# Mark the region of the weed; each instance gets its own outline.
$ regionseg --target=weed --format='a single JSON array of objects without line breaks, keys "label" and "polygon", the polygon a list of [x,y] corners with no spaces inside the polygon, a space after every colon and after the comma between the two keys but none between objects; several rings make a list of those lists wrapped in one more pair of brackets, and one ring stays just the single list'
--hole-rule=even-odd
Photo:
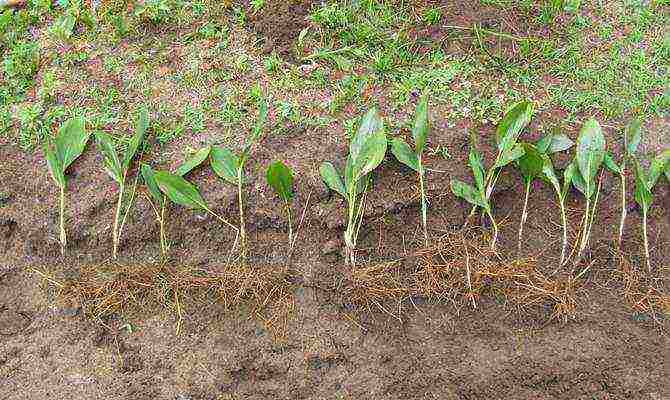
[{"label": "weed", "polygon": [[344,197],[347,202],[348,214],[346,230],[344,236],[346,247],[346,255],[345,260],[348,266],[355,267],[355,251],[358,234],[362,223],[365,206],[365,194],[370,183],[370,174],[382,161],[386,153],[387,141],[383,122],[376,109],[372,108],[363,118],[356,133],[351,139],[348,159],[345,167],[344,182],[332,163],[324,162],[320,168],[320,175],[329,188]]},{"label": "weed", "polygon": [[126,185],[127,174],[138,151],[142,146],[149,123],[149,118],[147,108],[142,108],[139,113],[135,134],[131,139],[122,160],[119,158],[112,140],[109,135],[103,132],[96,132],[95,135],[99,149],[103,155],[105,171],[119,184],[118,197],[113,227],[113,259],[117,258],[119,244],[121,235],[126,218],[132,204],[133,197],[132,194],[122,218],[121,211]]},{"label": "weed", "polygon": [[427,228],[427,211],[428,203],[425,191],[425,171],[422,160],[422,155],[426,146],[426,142],[430,127],[427,96],[423,96],[417,107],[412,134],[414,140],[415,148],[413,151],[406,142],[399,138],[393,139],[391,150],[394,155],[399,161],[417,172],[419,180],[421,199],[421,215],[425,244],[427,247],[429,239]]},{"label": "weed", "polygon": [[240,253],[243,263],[246,262],[247,243],[246,238],[244,207],[242,187],[244,182],[244,172],[245,164],[249,157],[253,146],[261,139],[268,112],[267,102],[264,99],[260,101],[260,107],[259,116],[255,127],[250,134],[242,151],[239,156],[235,154],[230,150],[226,148],[218,146],[212,148],[211,155],[211,166],[215,173],[223,180],[238,187],[238,196],[239,218],[240,224],[239,228],[240,240],[241,240]]},{"label": "weed", "polygon": [[67,239],[65,227],[65,195],[67,183],[66,174],[67,169],[83,152],[89,139],[90,135],[85,128],[85,122],[83,118],[78,117],[66,121],[61,127],[56,138],[51,141],[45,142],[44,148],[44,152],[50,172],[54,181],[60,190],[60,218],[59,220],[60,232],[59,238],[61,246],[61,254],[65,254],[65,248],[67,244]]},{"label": "weed", "polygon": [[290,202],[294,196],[293,187],[293,181],[294,179],[292,170],[281,161],[276,161],[268,166],[266,173],[266,178],[268,183],[275,191],[284,203],[288,219],[289,237],[288,237],[290,246],[293,242],[293,233]]}]

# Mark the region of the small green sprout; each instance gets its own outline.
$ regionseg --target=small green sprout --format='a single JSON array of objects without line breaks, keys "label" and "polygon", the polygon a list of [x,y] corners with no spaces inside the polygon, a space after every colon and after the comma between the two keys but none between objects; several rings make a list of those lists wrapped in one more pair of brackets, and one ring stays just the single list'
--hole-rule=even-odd
[{"label": "small green sprout", "polygon": [[565,177],[570,179],[572,183],[586,198],[585,212],[582,221],[578,252],[575,262],[579,262],[583,253],[587,249],[591,231],[595,218],[596,211],[602,180],[602,174],[596,183],[596,177],[605,159],[606,149],[605,138],[599,123],[593,117],[583,125],[577,141],[575,158],[566,170]]},{"label": "small green sprout", "polygon": [[524,155],[517,160],[516,164],[520,171],[524,182],[525,193],[523,209],[518,234],[518,251],[521,251],[523,227],[527,219],[527,211],[530,189],[532,182],[536,179],[541,179],[550,183],[555,189],[558,195],[563,225],[563,233],[564,243],[561,260],[561,264],[563,263],[565,254],[565,249],[567,241],[567,224],[565,212],[565,196],[561,196],[560,184],[555,174],[552,162],[548,154],[550,154],[567,150],[575,144],[567,135],[551,132],[540,139],[535,145],[526,143],[522,143],[524,150]]},{"label": "small green sprout", "polygon": [[670,163],[670,148],[659,154],[652,162],[648,173],[645,173],[638,160],[634,160],[635,168],[635,190],[634,197],[642,211],[642,216],[643,238],[645,258],[648,271],[651,272],[651,268],[647,229],[647,218],[649,210],[653,202],[653,189],[659,178],[664,174],[668,178],[668,171]]},{"label": "small green sprout", "polygon": [[67,185],[66,172],[67,168],[82,154],[88,142],[90,135],[85,128],[85,120],[81,117],[76,117],[63,123],[55,139],[46,141],[44,147],[44,152],[50,172],[54,181],[60,190],[60,232],[59,239],[61,246],[61,254],[64,254],[67,243],[67,237],[65,227],[65,194]]},{"label": "small green sprout", "polygon": [[423,96],[417,107],[412,134],[415,145],[414,151],[404,140],[397,138],[392,140],[391,150],[395,157],[402,163],[417,172],[420,186],[421,204],[421,214],[425,245],[428,246],[429,237],[427,229],[427,211],[428,203],[425,191],[425,170],[422,160],[422,155],[425,148],[428,134],[430,129],[429,124],[428,102],[427,96]]},{"label": "small green sprout", "polygon": [[320,168],[320,175],[329,188],[344,197],[347,202],[348,211],[347,226],[344,235],[346,249],[345,262],[352,267],[355,267],[355,252],[358,235],[362,223],[365,205],[365,194],[370,181],[370,173],[379,166],[385,156],[387,148],[387,141],[383,122],[376,109],[372,108],[363,118],[357,131],[351,140],[349,148],[349,154],[345,168],[344,181],[331,162],[324,162]]},{"label": "small green sprout", "polygon": [[[131,139],[122,160],[120,160],[117,153],[114,145],[109,135],[103,132],[96,132],[95,135],[98,147],[103,156],[105,170],[110,176],[119,186],[117,203],[113,226],[113,258],[117,260],[118,249],[120,238],[124,225],[121,221],[121,211],[126,185],[126,177],[136,154],[142,145],[149,123],[148,111],[144,108],[140,110],[135,134]],[[124,223],[132,202],[132,196],[123,216]]]},{"label": "small green sprout", "polygon": [[242,151],[239,156],[235,154],[229,149],[219,146],[213,147],[211,151],[211,166],[214,171],[223,181],[237,186],[238,190],[238,196],[239,218],[240,222],[239,231],[241,243],[240,249],[241,261],[246,262],[247,245],[243,196],[242,188],[244,181],[244,170],[246,162],[250,156],[253,145],[261,139],[264,126],[267,120],[268,108],[266,100],[262,99],[260,102],[260,107],[259,116],[255,127],[252,131]]},{"label": "small green sprout", "polygon": [[[166,195],[162,193],[155,179],[155,172],[150,166],[143,164],[140,169],[140,172],[149,192],[150,197],[147,197],[155,213],[160,229],[160,236],[161,254],[165,258],[169,249],[165,231],[165,217],[167,201]],[[207,146],[195,152],[175,170],[175,174],[182,177],[201,165],[209,156],[211,150],[211,146]]]},{"label": "small green sprout", "polygon": [[531,120],[533,112],[533,104],[527,100],[515,104],[506,112],[496,130],[497,148],[497,155],[493,165],[486,172],[484,167],[483,158],[477,149],[477,138],[472,134],[471,139],[471,147],[469,155],[469,163],[474,175],[475,187],[456,179],[452,180],[450,185],[452,191],[456,196],[464,199],[474,206],[468,219],[472,216],[478,207],[482,208],[486,213],[491,221],[493,229],[493,235],[490,247],[495,251],[498,234],[498,227],[493,215],[490,199],[493,190],[503,168],[523,156],[525,151],[523,146],[517,142],[521,133]]},{"label": "small green sprout", "polygon": [[291,213],[291,207],[290,203],[294,196],[293,187],[293,183],[294,179],[292,170],[281,161],[278,160],[273,163],[267,168],[266,177],[268,183],[275,191],[284,203],[287,215],[288,221],[289,236],[288,237],[289,244],[293,244],[293,233]]}]

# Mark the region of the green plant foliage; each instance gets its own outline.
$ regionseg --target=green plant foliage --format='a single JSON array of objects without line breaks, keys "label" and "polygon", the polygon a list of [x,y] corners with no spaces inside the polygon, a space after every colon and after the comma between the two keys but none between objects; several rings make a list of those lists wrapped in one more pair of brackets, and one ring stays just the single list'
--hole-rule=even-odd
[{"label": "green plant foliage", "polygon": [[325,161],[320,168],[320,175],[328,187],[342,195],[347,200],[348,212],[347,226],[344,234],[347,254],[346,259],[347,264],[355,267],[355,248],[357,240],[358,228],[362,222],[364,210],[364,195],[362,200],[360,194],[366,191],[369,181],[369,173],[379,166],[385,155],[387,148],[387,141],[383,122],[376,109],[372,107],[362,119],[357,132],[351,140],[349,148],[349,154],[345,168],[344,184],[340,175],[331,163]]},{"label": "green plant foliage", "polygon": [[292,245],[293,241],[293,233],[290,203],[294,196],[293,187],[294,178],[292,170],[281,161],[278,160],[268,166],[266,173],[266,178],[269,186],[272,187],[285,204],[287,214],[289,230],[289,244]]},{"label": "green plant foliage", "polygon": [[175,174],[183,177],[194,169],[198,167],[210,156],[211,146],[207,146],[200,149],[194,153],[175,170]]},{"label": "green plant foliage", "polygon": [[174,203],[190,209],[197,210],[210,211],[205,201],[202,197],[197,187],[186,180],[181,176],[164,171],[157,171],[154,175],[155,182],[163,193]]}]

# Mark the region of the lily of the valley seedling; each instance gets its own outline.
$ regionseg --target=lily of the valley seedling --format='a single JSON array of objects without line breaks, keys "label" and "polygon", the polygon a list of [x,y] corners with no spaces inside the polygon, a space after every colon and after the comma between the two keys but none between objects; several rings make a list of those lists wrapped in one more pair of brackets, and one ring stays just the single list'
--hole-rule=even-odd
[{"label": "lily of the valley seedling", "polygon": [[293,232],[291,210],[291,205],[290,203],[294,196],[293,185],[294,178],[292,170],[281,161],[278,160],[271,164],[267,169],[266,174],[266,178],[269,186],[273,188],[284,204],[287,215],[289,233],[288,240],[290,246],[293,242]]},{"label": "lily of the valley seedling", "polygon": [[59,224],[60,230],[59,239],[61,246],[61,254],[64,254],[67,243],[67,238],[65,226],[65,195],[67,184],[67,180],[65,173],[67,169],[83,152],[89,139],[90,135],[85,128],[85,120],[81,117],[76,117],[65,122],[60,128],[56,138],[45,142],[44,151],[48,166],[54,181],[60,190],[60,213]]},{"label": "lily of the valley seedling", "polygon": [[[530,189],[532,184],[535,179],[541,179],[550,182],[557,191],[559,198],[559,203],[561,211],[563,226],[564,248],[567,241],[567,225],[564,206],[564,199],[561,195],[560,185],[555,175],[549,154],[565,151],[574,145],[573,141],[563,134],[550,132],[539,140],[536,144],[522,143],[524,150],[524,154],[515,162],[522,176],[525,192],[522,214],[518,234],[518,250],[520,253],[522,242],[523,230],[528,214],[528,203],[530,195]],[[563,263],[564,255],[564,249],[562,252],[561,264]]]},{"label": "lily of the valley seedling", "polygon": [[246,162],[250,156],[253,145],[261,139],[268,112],[267,102],[263,100],[260,105],[259,116],[256,125],[248,137],[245,145],[239,156],[232,152],[230,149],[219,146],[213,147],[211,151],[211,166],[215,173],[224,181],[237,186],[238,190],[239,224],[240,244],[240,253],[242,261],[246,262],[247,243],[245,223],[245,218],[243,196],[244,170]]},{"label": "lily of the valley seedling", "polygon": [[385,156],[387,148],[387,141],[383,121],[374,107],[364,116],[356,133],[350,141],[349,152],[344,174],[344,181],[332,163],[324,162],[320,168],[320,175],[329,188],[344,197],[347,202],[348,213],[347,224],[344,236],[346,249],[345,260],[348,265],[355,267],[355,251],[359,230],[362,223],[365,205],[364,194],[369,184],[370,179],[369,174],[380,165]]},{"label": "lily of the valley seedling", "polygon": [[652,162],[649,171],[645,172],[638,160],[634,160],[635,168],[635,191],[634,195],[635,199],[642,211],[642,217],[643,239],[645,260],[649,272],[651,272],[651,268],[647,229],[647,219],[650,208],[653,202],[653,188],[663,174],[670,182],[670,177],[668,173],[670,169],[670,148],[659,154]]},{"label": "lily of the valley seedling", "polygon": [[[148,113],[146,109],[141,109],[139,115],[135,133],[131,139],[122,160],[119,158],[112,140],[109,135],[103,132],[96,132],[95,135],[98,147],[103,156],[105,170],[110,176],[119,185],[117,202],[113,225],[113,259],[117,258],[119,242],[123,227],[121,212],[126,185],[126,179],[133,160],[137,152],[142,145],[149,123]],[[123,217],[124,222],[132,203],[131,197]]]},{"label": "lily of the valley seedling", "polygon": [[493,235],[490,247],[495,251],[498,234],[498,227],[493,214],[490,199],[493,190],[503,168],[524,155],[524,147],[517,142],[522,130],[527,126],[531,119],[533,111],[532,103],[525,101],[515,104],[506,112],[496,131],[497,147],[497,155],[493,165],[486,172],[484,167],[483,158],[477,147],[477,138],[472,134],[471,141],[471,147],[469,155],[469,164],[474,176],[475,187],[457,179],[453,179],[450,184],[453,193],[473,205],[470,218],[479,206],[483,209],[491,221],[493,229]]},{"label": "lily of the valley seedling", "polygon": [[427,97],[423,96],[417,107],[412,134],[415,147],[413,151],[408,144],[403,140],[399,138],[393,139],[392,143],[391,150],[395,157],[402,163],[417,172],[419,181],[421,200],[421,217],[425,243],[427,247],[429,239],[427,227],[427,211],[428,203],[425,191],[425,170],[422,160],[422,155],[426,145],[426,142],[429,131],[429,124],[428,101]]},{"label": "lily of the valley seedling", "polygon": [[584,214],[581,226],[578,251],[574,262],[579,262],[588,244],[592,227],[594,223],[602,179],[602,173],[597,181],[596,178],[605,159],[606,149],[605,137],[598,122],[592,118],[584,124],[579,134],[577,141],[575,158],[567,167],[564,174],[564,178],[572,183],[585,197],[586,201]]},{"label": "lily of the valley seedling", "polygon": [[[169,247],[167,240],[165,229],[165,219],[167,200],[166,194],[162,193],[155,178],[155,171],[149,166],[144,163],[141,167],[140,172],[149,192],[150,197],[147,197],[154,211],[159,224],[161,253],[164,258],[167,254]],[[209,156],[211,148],[210,145],[200,149],[195,152],[175,170],[175,174],[182,177],[201,165]]]}]

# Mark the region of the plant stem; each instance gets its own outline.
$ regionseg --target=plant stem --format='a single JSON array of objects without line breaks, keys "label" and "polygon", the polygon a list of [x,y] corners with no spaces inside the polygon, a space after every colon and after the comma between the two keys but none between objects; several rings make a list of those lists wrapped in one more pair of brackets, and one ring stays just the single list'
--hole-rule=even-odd
[{"label": "plant stem", "polygon": [[563,241],[561,255],[561,259],[560,266],[563,266],[565,262],[565,258],[568,238],[567,237],[567,219],[565,209],[565,201],[562,195],[559,199],[560,205],[561,216],[563,228]]},{"label": "plant stem", "polygon": [[[579,262],[581,258],[582,253],[586,247],[586,239],[588,228],[589,221],[590,203],[590,197],[586,196],[586,202],[585,213],[583,217],[582,230],[580,236],[580,243],[576,259],[575,258],[575,263]],[[588,189],[587,192],[588,194]]]},{"label": "plant stem", "polygon": [[486,208],[486,211],[491,221],[493,229],[493,237],[491,243],[491,250],[496,253],[496,246],[498,234],[498,228],[490,206]]},{"label": "plant stem", "polygon": [[116,209],[113,228],[113,259],[115,260],[117,259],[117,255],[119,240],[119,227],[120,213],[122,204],[122,200],[125,188],[125,179],[120,182],[119,191]]},{"label": "plant stem", "polygon": [[651,272],[650,256],[648,243],[647,226],[647,205],[642,206],[643,222],[643,238],[645,255],[645,259],[647,266],[648,272]]},{"label": "plant stem", "polygon": [[237,177],[238,181],[238,197],[239,217],[240,221],[239,223],[240,245],[240,254],[242,262],[246,263],[247,250],[246,248],[247,244],[246,237],[245,221],[244,212],[243,202],[242,185],[242,175],[243,171],[242,168],[238,168],[238,173]]},{"label": "plant stem", "polygon": [[65,210],[65,189],[64,185],[60,187],[60,237],[61,251],[61,255],[65,255],[65,248],[67,244],[67,240],[65,228],[65,220],[64,216]]},{"label": "plant stem", "polygon": [[621,250],[622,242],[623,238],[623,234],[625,221],[627,215],[626,198],[626,184],[625,167],[625,163],[623,163],[621,169],[621,175],[620,173],[621,181],[621,200],[622,204],[620,222],[619,228],[618,245],[620,252]]},{"label": "plant stem", "polygon": [[425,242],[425,246],[428,247],[429,243],[429,238],[427,228],[427,202],[425,190],[424,175],[424,169],[420,164],[419,173],[419,178],[421,198],[421,213],[423,230]]},{"label": "plant stem", "polygon": [[166,203],[166,199],[164,195],[162,204],[161,211],[159,219],[160,231],[160,235],[161,249],[163,257],[167,256],[168,249],[165,232],[165,217]]},{"label": "plant stem", "polygon": [[286,202],[286,208],[288,221],[289,235],[289,246],[293,241],[293,231],[291,214],[291,210],[290,206],[288,202]]},{"label": "plant stem", "polygon": [[525,184],[525,195],[523,209],[519,228],[518,235],[518,252],[521,253],[522,242],[522,238],[523,228],[527,218],[527,209],[530,191],[532,180],[528,179]]}]

